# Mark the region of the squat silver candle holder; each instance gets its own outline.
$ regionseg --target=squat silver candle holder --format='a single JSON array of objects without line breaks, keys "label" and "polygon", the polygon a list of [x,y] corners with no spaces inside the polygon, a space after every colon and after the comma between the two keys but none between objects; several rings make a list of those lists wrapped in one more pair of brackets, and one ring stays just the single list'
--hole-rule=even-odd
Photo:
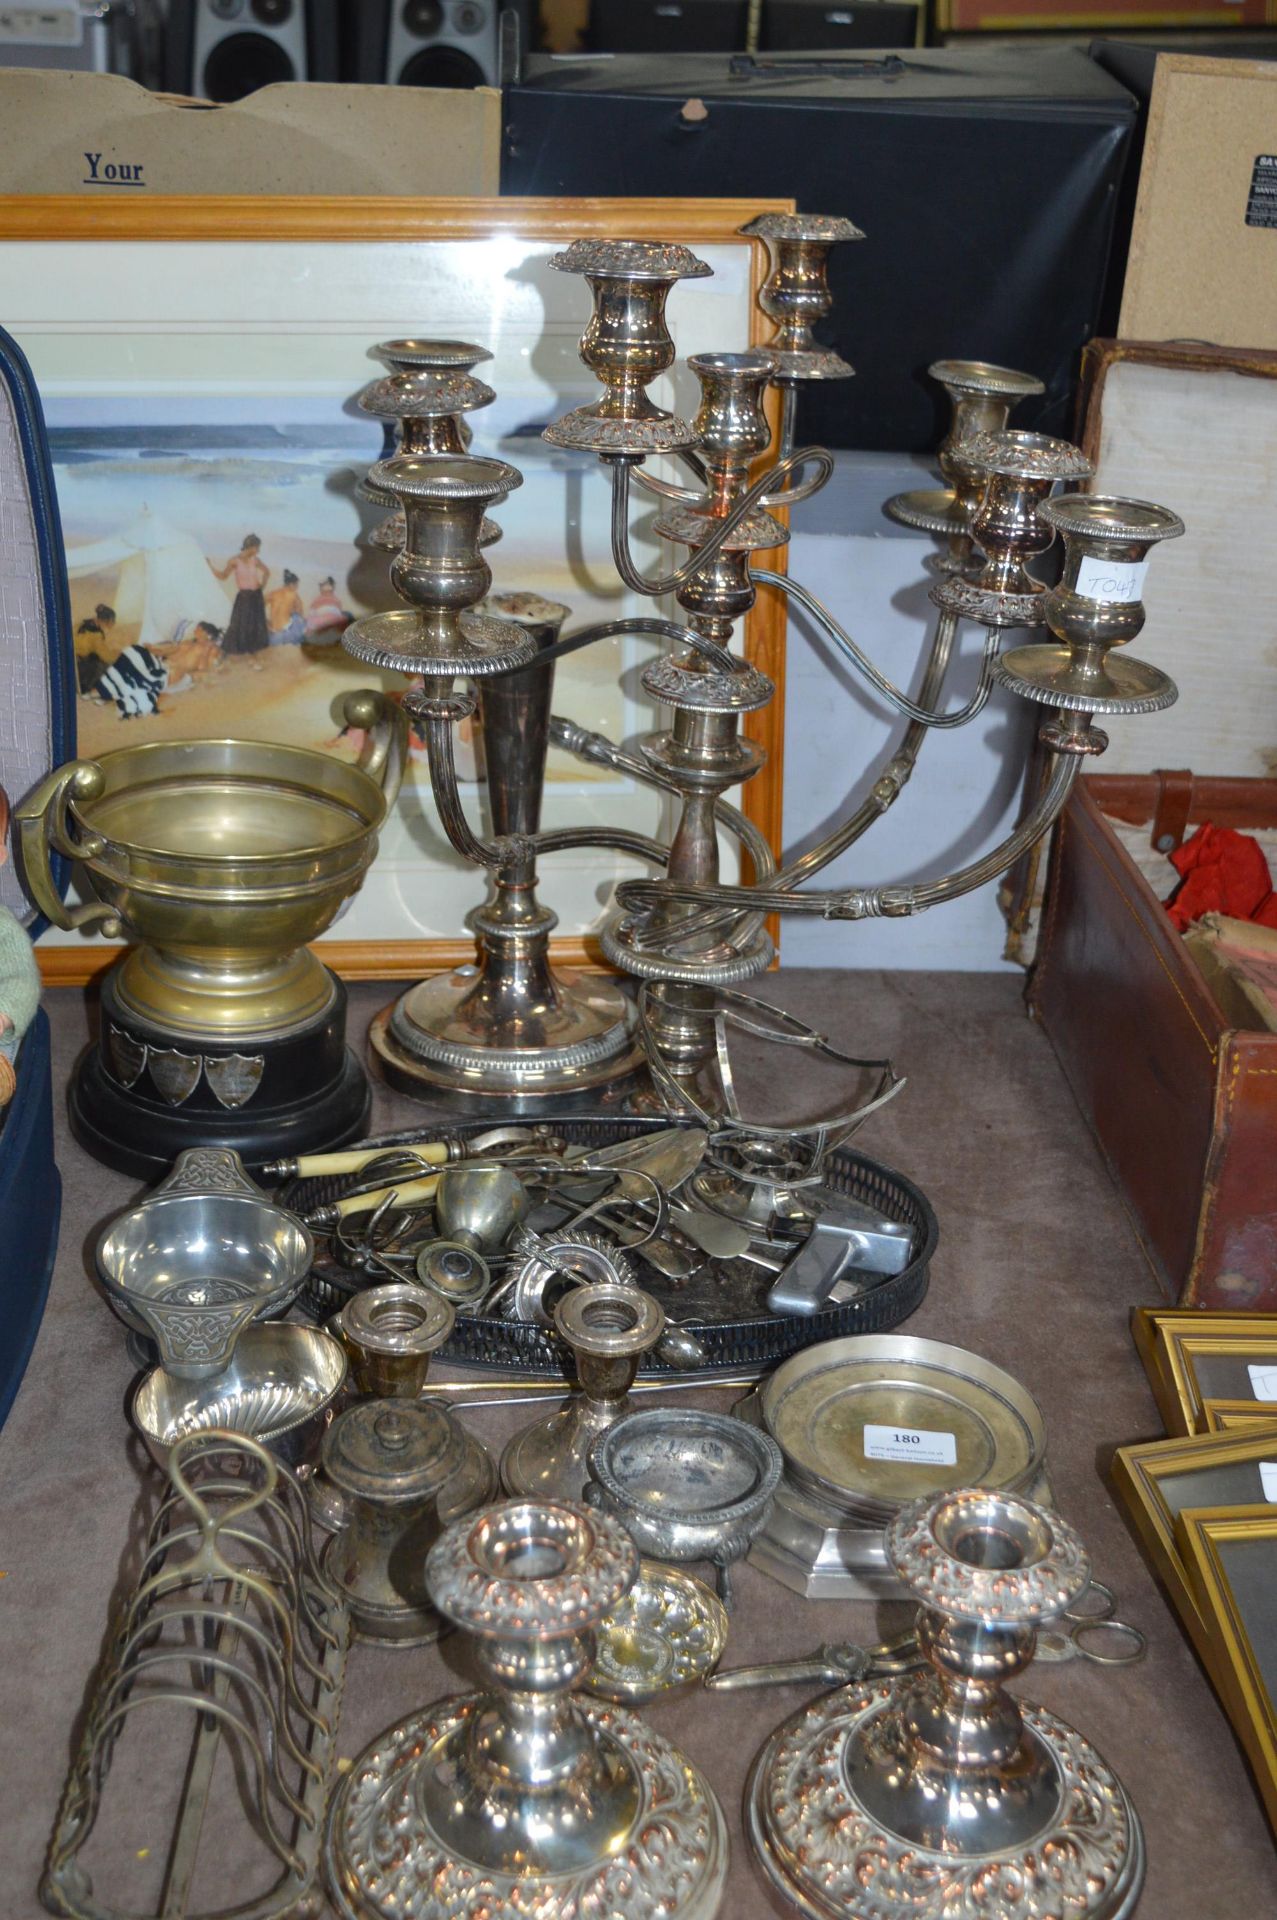
[{"label": "squat silver candle holder", "polygon": [[745,1800],[750,1840],[764,1872],[783,1897],[811,1920],[845,1920],[851,1913],[886,1920],[974,1920],[995,1910],[1000,1920],[1036,1920],[1045,1914],[1067,1914],[1077,1920],[1127,1920],[1143,1890],[1144,1846],[1138,1817],[1120,1781],[1085,1737],[1046,1709],[1018,1702],[1005,1689],[1033,1660],[1038,1627],[1071,1606],[1089,1585],[1089,1566],[1079,1536],[1056,1516],[1018,1496],[966,1488],[904,1508],[887,1529],[887,1559],[921,1605],[916,1634],[928,1666],[917,1679],[855,1683],[825,1696],[780,1727],[756,1760]]},{"label": "squat silver candle holder", "polygon": [[425,1576],[435,1607],[471,1638],[485,1686],[478,1694],[441,1701],[386,1731],[360,1755],[334,1795],[326,1849],[329,1888],[343,1920],[404,1920],[405,1915],[535,1914],[539,1920],[624,1913],[628,1920],[711,1920],[719,1907],[728,1863],[723,1812],[697,1768],[631,1712],[588,1700],[575,1691],[594,1663],[594,1630],[631,1588],[638,1572],[638,1552],[620,1524],[574,1504],[521,1501],[500,1505],[452,1526],[429,1554]]}]

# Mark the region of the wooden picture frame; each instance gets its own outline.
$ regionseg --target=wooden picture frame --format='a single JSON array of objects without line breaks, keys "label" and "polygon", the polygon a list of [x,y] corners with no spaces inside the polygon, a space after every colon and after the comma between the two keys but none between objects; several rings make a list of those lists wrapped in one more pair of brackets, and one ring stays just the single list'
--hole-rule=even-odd
[{"label": "wooden picture frame", "polygon": [[1203,1403],[1203,1432],[1210,1434],[1253,1433],[1261,1430],[1277,1430],[1277,1408],[1252,1400],[1207,1399]]},{"label": "wooden picture frame", "polygon": [[[762,211],[792,211],[792,200],[352,199],[169,196],[143,199],[119,195],[92,201],[70,196],[16,196],[0,202],[0,262],[11,287],[27,287],[23,311],[42,311],[31,259],[56,263],[66,286],[74,262],[79,285],[101,285],[115,261],[150,258],[151,245],[168,245],[187,276],[202,257],[224,267],[229,250],[258,269],[270,256],[287,261],[305,250],[325,288],[340,281],[343,291],[369,284],[348,263],[368,261],[368,249],[383,249],[400,274],[409,248],[414,267],[423,248],[479,242],[496,288],[518,279],[519,267],[585,234],[671,240],[718,257],[721,285],[714,322],[726,328],[721,337],[705,336],[707,308],[700,307],[702,338],[680,336],[678,290],[671,304],[670,321],[680,358],[709,344],[726,348],[760,344],[770,328],[756,301],[767,268],[764,248],[737,230]],[[456,860],[457,902],[425,936],[410,925],[399,935],[388,913],[371,936],[360,932],[358,899],[349,935],[318,943],[320,957],[346,978],[411,979],[473,959],[472,942],[460,932],[463,913],[483,900],[483,877],[446,850],[436,873]],[[783,595],[764,588],[741,633],[744,655],[772,679],[778,692],[769,706],[747,717],[744,730],[766,750],[766,766],[740,793],[741,807],[779,853],[782,811],[786,607]],[[82,984],[111,966],[120,948],[78,938],[39,947],[43,975],[48,984]],[[210,272],[203,311],[191,318],[190,301],[177,303],[187,331],[234,333],[238,344],[251,336],[234,328],[234,298],[226,298]],[[74,313],[24,329],[20,316],[13,329],[21,344],[26,331],[39,381],[43,340],[94,333],[91,298]],[[603,965],[590,925],[568,913],[566,936],[554,942],[554,954],[567,963]],[[432,323],[428,290],[396,308],[397,324],[359,335],[369,348],[390,332],[421,331]],[[301,341],[335,332],[339,324],[323,302],[297,322]],[[600,887],[614,878],[601,855],[597,871],[572,878],[592,907]],[[483,445],[483,415],[475,415],[476,448],[519,460],[518,448],[540,444],[531,428],[515,448]],[[569,286],[578,336],[590,312],[584,284],[551,274]],[[614,591],[610,554],[604,545],[581,562]],[[536,586],[536,581],[502,574],[500,546],[493,553],[495,587]],[[362,362],[345,398],[384,369],[370,358]],[[156,337],[164,338],[162,302],[144,323]],[[546,898],[555,905],[555,868],[549,864],[543,880]],[[573,626],[593,618],[588,601],[574,608]],[[436,283],[423,264],[416,278],[425,289]],[[584,395],[594,392],[593,378],[580,366]],[[556,350],[562,363],[564,326],[559,324]],[[770,396],[775,427],[779,399]],[[113,246],[138,253],[95,251]],[[697,290],[713,281],[685,283]],[[546,418],[565,409],[555,403]]]},{"label": "wooden picture frame", "polygon": [[1214,1654],[1212,1676],[1234,1729],[1252,1766],[1269,1821],[1277,1828],[1277,1508],[1271,1505],[1238,1505],[1216,1509],[1183,1511],[1177,1526],[1178,1541]]},{"label": "wooden picture frame", "polygon": [[1158,1576],[1172,1598],[1190,1640],[1214,1679],[1215,1653],[1199,1601],[1180,1550],[1175,1528],[1180,1514],[1188,1509],[1251,1504],[1265,1497],[1259,1463],[1277,1460],[1277,1433],[1246,1432],[1224,1436],[1200,1435],[1169,1438],[1116,1449],[1111,1482]]},{"label": "wooden picture frame", "polygon": [[[1187,1436],[1208,1430],[1205,1410],[1208,1400],[1262,1406],[1253,1394],[1253,1382],[1239,1380],[1236,1391],[1217,1386],[1212,1391],[1200,1381],[1194,1364],[1196,1357],[1213,1355],[1248,1366],[1251,1361],[1277,1363],[1277,1315],[1258,1311],[1232,1313],[1170,1308],[1135,1309],[1131,1319],[1133,1339],[1169,1435]],[[1277,1421],[1277,1399],[1273,1400],[1272,1418]]]}]

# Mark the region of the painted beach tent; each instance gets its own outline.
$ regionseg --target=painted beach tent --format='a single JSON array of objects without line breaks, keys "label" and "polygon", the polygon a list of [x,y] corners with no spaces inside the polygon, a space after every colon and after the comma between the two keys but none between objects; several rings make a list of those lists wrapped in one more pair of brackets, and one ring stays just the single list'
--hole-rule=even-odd
[{"label": "painted beach tent", "polygon": [[183,622],[206,620],[224,628],[231,610],[231,597],[224,585],[213,575],[196,540],[145,508],[122,533],[66,550],[70,579],[120,568],[113,602],[121,630],[137,629],[136,636],[144,645],[164,644],[172,640]]}]

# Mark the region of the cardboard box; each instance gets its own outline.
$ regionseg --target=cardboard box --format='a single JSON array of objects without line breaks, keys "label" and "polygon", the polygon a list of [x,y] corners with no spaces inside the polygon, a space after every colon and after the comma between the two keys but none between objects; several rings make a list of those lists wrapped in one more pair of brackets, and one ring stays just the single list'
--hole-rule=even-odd
[{"label": "cardboard box", "polygon": [[125,191],[159,194],[369,196],[496,196],[500,187],[500,93],[494,88],[454,90],[288,83],[267,87],[236,103],[220,106],[157,95],[120,76],[0,68],[0,192],[11,194],[96,194]]},{"label": "cardboard box", "polygon": [[1132,340],[1195,340],[1222,346],[1277,349],[1277,65],[1164,53],[1157,59],[1119,326],[1120,337]]}]

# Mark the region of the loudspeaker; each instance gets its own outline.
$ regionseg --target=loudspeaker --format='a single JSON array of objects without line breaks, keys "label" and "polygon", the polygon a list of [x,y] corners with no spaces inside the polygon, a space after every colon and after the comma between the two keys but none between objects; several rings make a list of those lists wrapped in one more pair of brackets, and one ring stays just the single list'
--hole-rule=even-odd
[{"label": "loudspeaker", "polygon": [[799,391],[798,428],[802,441],[865,449],[931,452],[944,431],[943,400],[925,368],[939,358],[980,358],[1030,372],[1045,381],[1046,394],[1017,411],[1016,424],[1069,435],[1080,349],[1094,335],[1117,197],[1136,111],[1129,93],[1079,50],[1067,46],[1017,46],[891,52],[828,64],[812,56],[671,55],[528,61],[525,80],[506,89],[502,192],[514,196],[791,197],[802,211],[848,215],[868,237],[830,250],[830,282],[837,306],[819,332],[856,370],[856,378],[810,383]]},{"label": "loudspeaker", "polygon": [[[507,0],[358,0],[356,26],[356,76],[362,83],[454,88],[499,84],[500,16],[508,7]],[[527,47],[532,8],[530,3],[519,7],[522,44]]]},{"label": "loudspeaker", "polygon": [[336,0],[170,0],[165,68],[167,88],[224,103],[237,100],[262,87],[277,82],[338,79]]},{"label": "loudspeaker", "polygon": [[748,0],[593,0],[585,39],[591,51],[603,53],[690,52],[730,52],[745,48]]},{"label": "loudspeaker", "polygon": [[918,40],[919,6],[894,0],[864,0],[862,5],[839,4],[839,0],[764,0],[759,46],[762,51],[809,50],[826,54],[848,49],[914,46]]}]

